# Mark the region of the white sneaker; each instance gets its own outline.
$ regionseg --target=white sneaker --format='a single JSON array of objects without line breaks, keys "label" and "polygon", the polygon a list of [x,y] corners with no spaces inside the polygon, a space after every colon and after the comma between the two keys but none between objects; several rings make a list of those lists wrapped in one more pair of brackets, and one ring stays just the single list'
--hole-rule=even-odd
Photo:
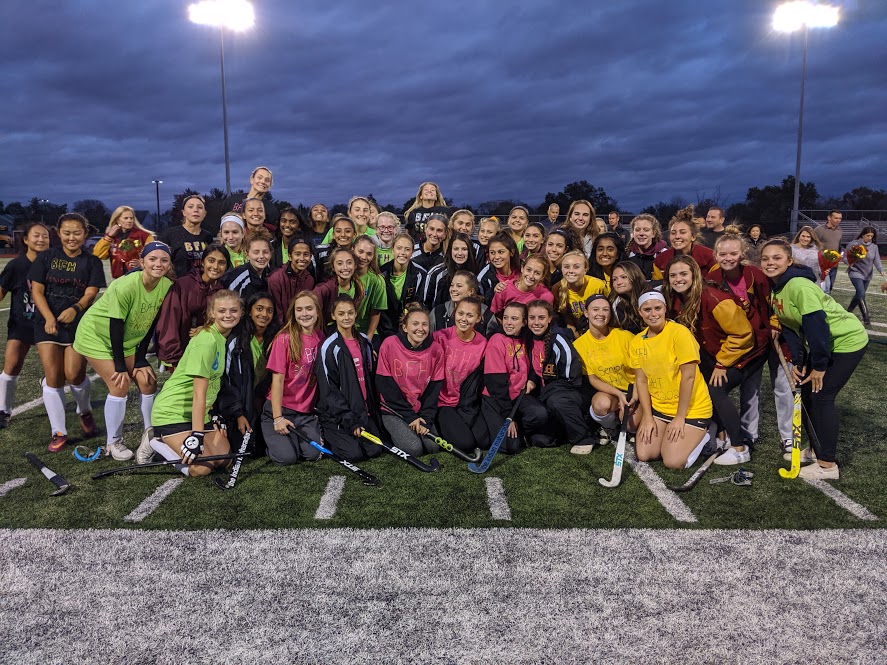
[{"label": "white sneaker", "polygon": [[790,457],[793,445],[793,441],[790,437],[782,440],[782,447],[785,459],[785,454],[788,454],[788,458],[790,461]]},{"label": "white sneaker", "polygon": [[153,428],[149,427],[144,431],[138,448],[135,455],[137,464],[146,464],[152,461],[154,451],[150,444],[150,442],[153,437]]},{"label": "white sneaker", "polygon": [[130,460],[134,457],[134,453],[124,445],[122,437],[114,440],[106,446],[106,456],[109,455],[116,461],[126,461]]},{"label": "white sneaker", "polygon": [[750,461],[750,452],[747,446],[744,451],[740,452],[737,448],[732,447],[715,459],[714,464],[717,465],[733,465],[745,463]]},{"label": "white sneaker", "polygon": [[[808,447],[801,450],[801,457],[800,459],[802,464],[811,462],[815,462],[817,459],[815,452],[812,448]],[[791,450],[790,446],[788,450],[783,456],[784,460],[791,461]]]},{"label": "white sneaker", "polygon": [[838,480],[840,477],[839,467],[835,465],[829,468],[822,467],[818,463],[814,463],[802,468],[799,473],[799,477],[808,479],[829,480]]},{"label": "white sneaker", "polygon": [[591,453],[594,447],[592,443],[588,445],[575,445],[571,447],[570,452],[571,454],[582,455],[587,455]]},{"label": "white sneaker", "polygon": [[599,445],[602,446],[613,444],[616,442],[618,435],[614,436],[614,431],[601,427],[599,434]]}]

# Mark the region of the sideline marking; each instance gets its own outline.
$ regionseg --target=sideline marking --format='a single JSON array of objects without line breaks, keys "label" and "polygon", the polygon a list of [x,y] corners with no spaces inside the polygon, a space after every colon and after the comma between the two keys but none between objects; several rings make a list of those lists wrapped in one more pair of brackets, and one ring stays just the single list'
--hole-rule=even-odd
[{"label": "sideline marking", "polygon": [[[43,399],[42,396],[14,408],[11,413],[11,416],[15,416],[43,404]],[[95,382],[97,380],[101,381],[101,378],[97,375],[93,374],[91,375],[87,375],[91,382]],[[67,383],[64,389],[66,393],[70,393],[70,387]]]},{"label": "sideline marking", "polygon": [[13,490],[25,484],[28,479],[23,477],[21,478],[17,478],[6,482],[0,485],[0,497],[4,496]]},{"label": "sideline marking", "polygon": [[184,480],[183,478],[168,480],[160,486],[149,496],[145,499],[130,513],[123,518],[124,521],[132,523],[141,522],[153,512]]},{"label": "sideline marking", "polygon": [[331,519],[335,514],[338,502],[344,489],[345,481],[345,476],[334,476],[329,478],[325,491],[321,499],[314,517],[319,520],[324,520]]},{"label": "sideline marking", "polygon": [[487,497],[492,519],[506,521],[511,521],[512,518],[511,513],[504,490],[501,479],[497,477],[487,477],[485,481]]},{"label": "sideline marking", "polygon": [[839,506],[843,508],[861,520],[870,521],[877,521],[880,519],[863,506],[857,503],[822,479],[813,479],[803,478],[805,482],[817,489],[835,502]]},{"label": "sideline marking", "polygon": [[679,522],[694,523],[699,521],[688,506],[672,491],[668,489],[664,482],[652,469],[647,463],[638,461],[633,452],[629,454],[627,450],[625,458],[641,480],[671,516]]}]

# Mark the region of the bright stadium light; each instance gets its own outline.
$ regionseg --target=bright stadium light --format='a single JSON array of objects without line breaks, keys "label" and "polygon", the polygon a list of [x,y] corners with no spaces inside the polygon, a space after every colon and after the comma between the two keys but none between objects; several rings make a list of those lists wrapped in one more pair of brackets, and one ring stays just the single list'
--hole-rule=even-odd
[{"label": "bright stadium light", "polygon": [[793,203],[790,226],[790,233],[792,237],[796,234],[798,225],[801,157],[804,101],[808,35],[808,28],[828,28],[836,26],[839,21],[839,7],[802,0],[783,3],[775,9],[771,25],[775,31],[788,33],[803,31],[803,51],[796,163]]},{"label": "bright stadium light", "polygon": [[255,15],[253,5],[246,0],[203,0],[189,5],[189,20],[195,23],[215,27],[227,28],[234,31],[244,31],[255,26]]},{"label": "bright stadium light", "polygon": [[231,187],[226,95],[225,88],[224,47],[224,32],[225,28],[238,32],[244,31],[253,27],[255,23],[255,16],[252,4],[246,0],[203,0],[190,5],[188,9],[190,22],[219,28],[220,34],[220,56],[223,122],[226,182],[226,194],[230,197]]}]

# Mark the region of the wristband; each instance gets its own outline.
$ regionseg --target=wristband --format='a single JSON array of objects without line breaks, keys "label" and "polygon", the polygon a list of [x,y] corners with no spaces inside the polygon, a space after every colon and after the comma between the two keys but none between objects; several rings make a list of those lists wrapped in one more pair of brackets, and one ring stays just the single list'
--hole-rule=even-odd
[{"label": "wristband", "polygon": [[79,302],[75,302],[71,307],[75,309],[78,313],[82,313],[83,312],[83,308],[80,304]]}]

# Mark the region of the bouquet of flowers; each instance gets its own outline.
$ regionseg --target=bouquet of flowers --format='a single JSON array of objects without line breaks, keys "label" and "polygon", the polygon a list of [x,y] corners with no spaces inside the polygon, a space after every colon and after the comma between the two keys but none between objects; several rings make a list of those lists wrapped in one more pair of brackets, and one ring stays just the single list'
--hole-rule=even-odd
[{"label": "bouquet of flowers", "polygon": [[133,240],[127,237],[117,245],[115,256],[123,265],[125,269],[129,268],[131,262],[139,259],[143,248],[141,240],[137,239]]},{"label": "bouquet of flowers", "polygon": [[841,258],[841,254],[835,250],[827,249],[822,252],[822,253],[827,263],[826,270],[829,270],[835,267],[837,267],[840,262]]},{"label": "bouquet of flowers", "polygon": [[867,256],[867,252],[866,248],[862,245],[853,245],[848,251],[848,262],[854,262],[858,260],[863,259]]}]

